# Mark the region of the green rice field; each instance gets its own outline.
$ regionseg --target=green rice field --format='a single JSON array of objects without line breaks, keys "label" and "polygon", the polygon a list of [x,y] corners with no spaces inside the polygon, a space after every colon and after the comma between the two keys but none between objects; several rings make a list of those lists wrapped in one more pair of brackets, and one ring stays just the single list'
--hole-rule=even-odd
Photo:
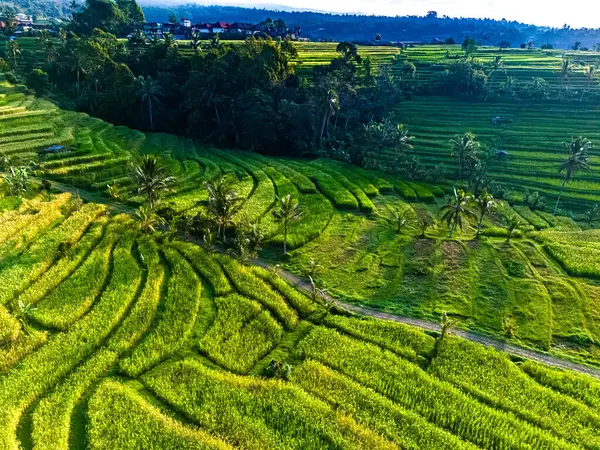
[{"label": "green rice field", "polygon": [[[348,315],[316,303],[275,274],[177,240],[171,242],[139,233],[127,215],[106,215],[106,207],[91,203],[80,205],[70,194],[50,195],[38,194],[0,212],[3,233],[0,239],[0,356],[0,446],[4,449],[35,448],[137,449],[141,448],[198,449],[266,448],[431,449],[509,449],[520,448],[569,449],[596,448],[599,444],[600,410],[600,382],[595,378],[525,361],[512,361],[505,353],[451,336],[437,343],[434,336],[406,325]],[[564,331],[578,314],[564,301]],[[279,376],[267,369],[280,363]],[[29,314],[20,313],[22,304],[29,305]],[[557,241],[569,242],[565,231]]]}]

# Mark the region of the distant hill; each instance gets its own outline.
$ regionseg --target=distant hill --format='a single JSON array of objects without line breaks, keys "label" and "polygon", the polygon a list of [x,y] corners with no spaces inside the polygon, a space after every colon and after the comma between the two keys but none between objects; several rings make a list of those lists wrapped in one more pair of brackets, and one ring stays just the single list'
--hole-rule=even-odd
[{"label": "distant hill", "polygon": [[7,9],[16,12],[20,12],[37,17],[54,17],[59,18],[68,16],[71,11],[70,6],[71,0],[16,0],[8,1],[2,0],[0,3],[0,11]]},{"label": "distant hill", "polygon": [[297,12],[286,10],[277,11],[266,9],[233,7],[229,6],[206,6],[193,4],[177,5],[169,4],[162,6],[141,1],[145,15],[148,21],[166,21],[171,13],[190,19],[194,22],[235,21],[256,23],[263,20],[267,17],[284,19],[291,27],[300,26],[304,36],[315,39],[370,41],[379,33],[384,41],[409,41],[430,42],[436,39],[442,40],[451,37],[460,43],[467,35],[486,45],[497,45],[503,41],[509,42],[513,48],[532,40],[538,47],[544,44],[551,44],[558,48],[571,48],[577,40],[584,47],[591,47],[600,41],[600,29],[579,29],[542,27],[514,22],[483,19],[407,17],[388,17],[332,14],[316,12]]},{"label": "distant hill", "polygon": [[[428,43],[437,39],[442,40],[451,37],[459,43],[467,36],[475,39],[484,45],[496,45],[507,41],[513,48],[532,40],[537,47],[546,44],[550,44],[557,48],[571,49],[575,42],[580,42],[582,47],[592,48],[595,44],[600,43],[600,29],[579,29],[542,27],[514,22],[485,19],[419,17],[415,16],[395,17],[329,14],[320,12],[296,12],[283,7],[279,10],[260,8],[247,8],[228,6],[207,6],[195,4],[176,4],[172,0],[168,0],[162,5],[147,0],[141,2],[147,21],[166,22],[173,12],[179,17],[185,17],[197,22],[233,21],[256,23],[268,17],[275,19],[280,18],[286,21],[290,27],[301,26],[303,36],[316,40],[333,40],[370,41],[374,39],[375,35],[380,34],[383,41],[414,41]],[[55,17],[68,16],[70,12],[70,0],[0,0],[0,9],[7,7],[36,16],[42,15]]]}]

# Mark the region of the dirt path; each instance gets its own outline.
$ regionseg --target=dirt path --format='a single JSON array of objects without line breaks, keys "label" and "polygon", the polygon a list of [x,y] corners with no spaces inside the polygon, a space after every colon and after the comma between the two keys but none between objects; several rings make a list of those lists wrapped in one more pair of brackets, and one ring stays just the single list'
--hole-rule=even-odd
[{"label": "dirt path", "polygon": [[[558,358],[548,354],[523,348],[492,337],[482,335],[477,333],[461,330],[453,330],[452,333],[460,337],[507,353],[516,356],[528,359],[551,366],[586,374],[600,379],[600,369]],[[340,301],[325,294],[326,299],[340,308],[353,313],[406,324],[429,331],[440,331],[439,324],[431,321],[400,316],[379,311],[369,308],[350,304]],[[306,293],[310,293],[312,288],[309,282],[291,273],[281,270],[278,274],[292,285]],[[258,266],[269,269],[270,265],[262,260],[252,259],[251,263]]]},{"label": "dirt path", "polygon": [[[562,359],[542,352],[527,349],[487,336],[472,332],[461,330],[453,330],[454,334],[467,340],[500,350],[512,355],[528,359],[551,366],[565,369],[589,375],[600,379],[600,369]],[[400,316],[378,311],[370,308],[352,305],[326,295],[326,299],[340,308],[356,314],[402,323],[420,328],[429,331],[439,331],[440,327],[438,323],[430,321]],[[120,213],[133,214],[135,209],[127,205],[109,200],[97,194],[52,181],[52,188],[61,192],[68,192],[79,196],[86,201],[105,204],[113,211]],[[279,276],[306,293],[311,293],[311,286],[309,282],[291,273],[281,270]],[[266,262],[258,259],[250,259],[250,263],[268,269],[273,267]],[[192,239],[190,241],[198,245],[200,241]]]}]

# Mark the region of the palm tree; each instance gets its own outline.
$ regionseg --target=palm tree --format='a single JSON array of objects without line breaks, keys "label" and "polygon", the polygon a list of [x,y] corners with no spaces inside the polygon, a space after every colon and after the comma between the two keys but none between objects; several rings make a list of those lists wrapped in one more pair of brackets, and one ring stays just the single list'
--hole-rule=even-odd
[{"label": "palm tree", "polygon": [[226,240],[225,231],[227,227],[233,223],[233,218],[241,207],[243,202],[243,198],[239,197],[233,186],[231,178],[226,176],[220,176],[213,181],[205,183],[208,193],[208,202],[207,207],[208,211],[215,219],[217,226],[217,238],[222,237],[224,241]]},{"label": "palm tree", "polygon": [[134,214],[133,218],[138,225],[140,231],[146,233],[155,232],[159,226],[165,223],[164,219],[159,216],[153,212],[151,208],[146,205],[142,205]]},{"label": "palm tree", "polygon": [[592,225],[594,221],[598,218],[600,212],[600,208],[598,204],[594,204],[594,206],[589,210],[585,213],[585,214],[586,219],[590,225]]},{"label": "palm tree", "polygon": [[153,210],[156,202],[161,192],[167,190],[175,181],[174,177],[168,175],[166,168],[160,165],[159,158],[153,155],[145,155],[139,165],[134,168],[134,173],[138,186],[138,193],[144,193],[147,199],[149,209]]},{"label": "palm tree", "polygon": [[440,335],[435,343],[434,350],[434,356],[437,356],[439,349],[440,344],[446,339],[451,330],[457,326],[458,320],[449,316],[446,312],[442,312],[440,319]]},{"label": "palm tree", "polygon": [[158,83],[149,76],[145,77],[141,76],[137,78],[137,83],[138,87],[137,92],[138,98],[141,100],[142,104],[146,106],[149,115],[150,129],[154,130],[153,121],[153,104],[158,103],[162,91]]},{"label": "palm tree", "polygon": [[396,231],[398,234],[402,233],[402,230],[408,227],[409,223],[406,217],[407,213],[408,213],[410,208],[406,209],[401,212],[397,206],[392,213],[393,223],[396,227]]},{"label": "palm tree", "polygon": [[327,94],[324,100],[324,114],[321,128],[320,137],[320,141],[322,142],[328,124],[330,120],[336,113],[339,109],[339,94],[333,87],[327,90]]},{"label": "palm tree", "polygon": [[577,138],[572,138],[570,143],[563,142],[564,147],[568,153],[568,159],[562,163],[559,169],[559,173],[565,172],[565,175],[557,201],[555,206],[554,215],[557,214],[560,201],[567,183],[572,180],[575,173],[581,170],[589,170],[590,167],[588,163],[589,157],[588,151],[592,148],[592,143],[587,138],[579,137]]},{"label": "palm tree", "polygon": [[8,41],[6,44],[6,52],[12,59],[13,64],[13,68],[17,68],[17,58],[20,54],[21,56],[21,51],[19,47],[19,45],[16,39],[15,39]]},{"label": "palm tree", "polygon": [[585,89],[582,89],[582,95],[579,101],[583,101],[584,96],[587,91],[588,93],[590,86],[593,86],[596,73],[596,67],[593,65],[591,65],[586,68],[584,73],[586,77],[586,80]]},{"label": "palm tree", "polygon": [[532,92],[536,97],[541,98],[546,98],[548,93],[548,85],[547,81],[543,78],[539,77],[533,77],[530,87]]},{"label": "palm tree", "polygon": [[479,196],[476,197],[474,201],[478,211],[477,233],[476,236],[478,238],[480,237],[483,219],[493,210],[496,205],[494,199],[494,197],[486,192],[482,192]]},{"label": "palm tree", "polygon": [[193,31],[191,35],[191,46],[194,51],[198,50],[200,46],[201,40],[201,36],[200,32],[196,31]]},{"label": "palm tree", "polygon": [[403,152],[407,150],[413,149],[411,142],[414,138],[414,136],[410,136],[408,128],[403,124],[398,124],[395,131],[394,141],[396,150],[400,152]]},{"label": "palm tree", "polygon": [[562,80],[563,78],[563,84],[566,82],[570,71],[571,71],[571,66],[570,61],[569,59],[565,57],[562,61],[561,66],[561,71],[560,69]]},{"label": "palm tree", "polygon": [[455,138],[450,141],[453,151],[453,156],[457,159],[458,173],[458,178],[462,178],[467,167],[472,165],[477,161],[480,144],[475,140],[476,136],[472,133],[468,132],[461,136],[455,136]]},{"label": "palm tree", "polygon": [[454,195],[448,203],[442,207],[442,220],[446,222],[450,229],[449,236],[451,239],[457,227],[462,231],[463,227],[463,216],[469,216],[474,217],[474,214],[468,207],[471,197],[465,194],[464,190],[458,190],[454,189]]},{"label": "palm tree", "polygon": [[297,200],[293,199],[289,193],[281,199],[277,197],[278,208],[272,212],[276,221],[283,223],[284,230],[283,249],[283,256],[287,255],[287,242],[288,226],[291,221],[299,220],[302,215],[302,211]]},{"label": "palm tree", "polygon": [[28,335],[30,330],[29,325],[29,320],[32,315],[37,309],[32,303],[24,304],[22,300],[18,300],[17,309],[15,317],[20,323],[24,332]]},{"label": "palm tree", "polygon": [[500,89],[505,96],[511,98],[515,96],[515,89],[517,84],[517,80],[516,78],[511,76],[507,76],[505,81],[501,83],[500,84]]},{"label": "palm tree", "polygon": [[175,58],[178,54],[178,45],[172,34],[166,33],[163,38],[163,43],[165,50],[165,55],[169,58]]},{"label": "palm tree", "polygon": [[522,227],[523,223],[516,215],[513,215],[509,220],[507,226],[507,244],[511,239],[520,228]]},{"label": "palm tree", "polygon": [[58,53],[55,42],[51,40],[47,40],[44,44],[44,46],[43,46],[46,58],[46,62],[49,63],[56,61],[58,56]]},{"label": "palm tree", "polygon": [[45,30],[41,30],[37,39],[36,38],[36,43],[39,49],[45,46],[47,42],[51,40],[51,37],[49,31]]},{"label": "palm tree", "polygon": [[504,66],[504,61],[502,61],[502,56],[499,55],[498,54],[490,64],[491,68],[489,76],[489,80],[491,81],[493,77],[494,74]]},{"label": "palm tree", "polygon": [[312,276],[308,276],[311,284],[311,300],[315,303],[319,303],[319,299],[322,299],[327,312],[328,314],[335,304],[333,299],[327,295],[328,289],[322,288],[322,282],[314,280]]}]

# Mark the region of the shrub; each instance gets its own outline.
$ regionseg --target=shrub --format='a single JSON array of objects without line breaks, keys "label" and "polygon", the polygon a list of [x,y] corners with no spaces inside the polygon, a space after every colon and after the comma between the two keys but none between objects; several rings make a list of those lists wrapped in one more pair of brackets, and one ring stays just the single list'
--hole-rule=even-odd
[{"label": "shrub", "polygon": [[31,73],[27,77],[26,83],[28,88],[34,91],[39,96],[45,95],[49,88],[49,77],[47,73],[40,69],[34,68]]}]

